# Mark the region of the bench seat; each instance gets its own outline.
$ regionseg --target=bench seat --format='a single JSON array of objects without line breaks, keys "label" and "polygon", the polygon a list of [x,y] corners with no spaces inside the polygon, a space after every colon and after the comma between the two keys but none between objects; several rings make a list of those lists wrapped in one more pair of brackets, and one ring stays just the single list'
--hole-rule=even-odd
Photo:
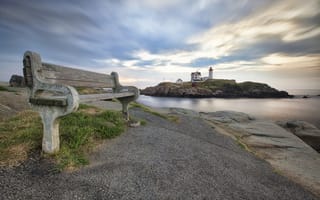
[{"label": "bench seat", "polygon": [[[79,95],[80,104],[81,103],[90,102],[94,101],[109,100],[117,98],[132,96],[134,96],[134,93],[127,92],[124,92],[120,93],[109,93],[95,94]],[[65,96],[48,96],[50,97],[40,98],[42,97],[33,98],[29,98],[29,103],[38,105],[53,106],[59,106],[63,107],[67,106],[67,97]]]},{"label": "bench seat", "polygon": [[104,100],[108,100],[116,98],[126,97],[130,96],[134,96],[135,94],[131,92],[122,92],[120,93],[111,93],[93,94],[79,95],[80,101],[81,103],[95,101]]}]

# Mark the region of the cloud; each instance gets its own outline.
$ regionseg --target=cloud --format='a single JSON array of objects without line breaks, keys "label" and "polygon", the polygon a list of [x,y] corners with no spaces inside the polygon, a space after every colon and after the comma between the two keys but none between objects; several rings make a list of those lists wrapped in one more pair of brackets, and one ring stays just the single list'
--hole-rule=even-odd
[{"label": "cloud", "polygon": [[[147,61],[154,61],[154,63],[176,64],[185,65],[203,63],[216,65],[217,61],[226,62],[228,58],[233,59],[250,58],[240,54],[241,50],[242,52],[254,54],[250,59],[256,59],[271,53],[291,51],[292,47],[296,42],[298,45],[301,40],[305,40],[319,35],[319,29],[314,25],[298,23],[299,19],[316,17],[319,13],[318,5],[316,1],[311,1],[307,4],[296,1],[292,8],[288,7],[288,2],[281,1],[275,3],[264,12],[260,13],[255,13],[237,22],[224,24],[212,27],[212,28],[197,35],[189,37],[186,42],[194,46],[192,50],[170,50],[163,53],[152,53],[147,50],[136,51],[132,53],[132,57],[138,60]],[[303,52],[308,53],[308,49],[299,49],[298,46],[295,46],[298,52]],[[314,48],[317,48],[318,43],[314,43]],[[253,48],[251,52],[246,49]]]},{"label": "cloud", "polygon": [[[320,6],[318,0],[299,1],[295,0],[285,0],[281,1],[271,0],[252,1],[242,0],[237,1],[229,0],[165,0],[161,1],[145,0],[130,0],[111,1],[97,0],[90,2],[83,0],[65,2],[61,0],[53,1],[35,1],[2,0],[0,4],[0,51],[1,79],[8,79],[8,72],[21,71],[21,60],[23,52],[28,49],[39,52],[44,60],[55,63],[104,72],[118,71],[123,79],[132,84],[136,78],[136,84],[143,85],[149,85],[164,80],[170,80],[175,81],[178,77],[188,80],[191,72],[198,69],[205,74],[209,65],[214,65],[218,77],[228,78],[253,79],[248,74],[252,72],[263,80],[268,81],[268,72],[281,73],[283,69],[298,71],[307,68],[319,75],[320,33],[319,25],[320,19]],[[312,74],[308,73],[303,77],[305,81]],[[283,59],[283,63],[275,63]]]},{"label": "cloud", "polygon": [[296,70],[296,68],[301,68],[305,70],[310,69],[316,69],[319,73],[320,71],[320,54],[311,54],[303,56],[291,56],[280,54],[272,54],[265,57],[261,58],[261,60],[267,67],[264,68],[269,69],[281,69],[285,68],[288,70]]},{"label": "cloud", "polygon": [[288,43],[314,37],[319,35],[319,29],[317,24],[305,24],[299,23],[299,19],[316,17],[320,14],[318,0],[310,1],[307,3],[300,1],[280,1],[275,3],[263,12],[255,13],[237,22],[223,24],[219,26],[215,26],[201,34],[191,37],[188,41],[189,43],[198,45],[199,47],[198,51],[205,55],[211,52],[212,57],[217,58],[230,55],[235,51],[241,49],[251,46],[262,41],[267,37],[273,37],[280,38],[282,43]]}]

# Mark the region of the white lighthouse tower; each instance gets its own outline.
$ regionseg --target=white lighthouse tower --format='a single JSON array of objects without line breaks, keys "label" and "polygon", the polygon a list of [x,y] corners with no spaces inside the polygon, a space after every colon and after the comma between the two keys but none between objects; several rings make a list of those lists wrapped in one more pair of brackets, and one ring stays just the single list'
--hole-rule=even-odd
[{"label": "white lighthouse tower", "polygon": [[209,78],[207,79],[212,80],[213,78],[213,70],[211,66],[209,69]]}]

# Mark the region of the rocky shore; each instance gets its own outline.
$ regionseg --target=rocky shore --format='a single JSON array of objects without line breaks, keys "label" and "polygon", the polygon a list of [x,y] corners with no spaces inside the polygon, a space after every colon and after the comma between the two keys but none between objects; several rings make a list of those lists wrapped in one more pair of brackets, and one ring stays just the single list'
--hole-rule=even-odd
[{"label": "rocky shore", "polygon": [[[244,114],[231,112],[209,113],[199,113],[187,110],[177,109],[169,109],[158,111],[179,117],[179,122],[173,122],[138,108],[133,108],[129,111],[136,118],[145,120],[146,124],[134,128],[130,128],[123,134],[98,146],[90,155],[90,165],[74,171],[57,172],[53,169],[53,165],[46,159],[35,155],[17,167],[11,168],[0,167],[0,191],[2,199],[158,199],[223,199],[227,200],[240,199],[266,199],[315,200],[319,198],[301,186],[307,186],[296,180],[300,185],[280,175],[284,173],[276,167],[272,168],[268,163],[245,150],[228,136],[222,134],[229,134],[231,125],[242,124],[244,129],[246,124],[260,126],[255,119]],[[273,153],[282,160],[287,168],[281,168],[286,172],[295,173],[289,169],[304,169],[295,176],[303,176],[309,174],[310,170],[319,160],[311,160],[312,151],[303,145],[294,143],[292,138],[291,146],[296,146],[290,151],[305,152],[299,157],[292,153],[288,159],[300,161],[299,165],[287,165],[285,148],[280,148],[278,153]],[[99,104],[96,106],[107,109],[118,109],[117,101],[109,104]],[[283,141],[295,136],[284,135],[288,133],[278,125],[275,129],[283,130]],[[270,155],[273,151],[278,152],[277,148],[265,149]],[[317,170],[313,175],[317,177]],[[277,139],[277,136],[270,139]]]},{"label": "rocky shore", "polygon": [[[131,108],[131,114],[134,118],[144,120],[146,124],[134,128],[130,128],[120,136],[102,144],[90,154],[90,162],[88,166],[75,171],[58,173],[53,170],[53,165],[46,159],[38,155],[32,156],[18,167],[0,167],[0,189],[3,199],[126,199],[130,198],[137,199],[203,199],[207,198],[224,199],[318,199],[320,195],[320,155],[315,149],[319,148],[320,130],[304,121],[288,121],[276,122],[259,119],[244,113],[225,111],[207,113],[177,108],[153,109],[157,112],[176,116],[180,121],[173,122],[138,108]],[[1,103],[7,107],[15,108],[15,113],[26,108],[9,104],[9,99],[18,98],[26,102],[26,94],[22,91],[15,92],[0,92],[10,96],[5,96],[6,101]],[[93,102],[92,105],[109,110],[121,110],[120,104],[116,102]],[[7,115],[1,108],[0,113]],[[19,104],[19,101],[11,101]]]},{"label": "rocky shore", "polygon": [[189,82],[181,83],[182,84],[165,82],[153,87],[148,87],[142,90],[141,89],[141,94],[150,96],[169,97],[176,97],[199,98],[209,97],[224,98],[290,98],[294,96],[288,94],[288,92],[284,91],[280,91],[271,87],[266,84],[262,83],[250,82],[237,83],[233,80],[214,79],[202,82],[198,82],[194,83]]},{"label": "rocky shore", "polygon": [[202,118],[211,124],[212,128],[221,134],[225,134],[239,142],[244,148],[270,163],[276,171],[296,182],[320,196],[320,175],[319,171],[320,161],[319,147],[320,141],[320,130],[311,124],[307,122],[297,120],[295,121],[274,121],[259,119],[244,113],[231,111],[222,111],[207,113],[199,112],[177,108],[171,108],[170,112]]}]

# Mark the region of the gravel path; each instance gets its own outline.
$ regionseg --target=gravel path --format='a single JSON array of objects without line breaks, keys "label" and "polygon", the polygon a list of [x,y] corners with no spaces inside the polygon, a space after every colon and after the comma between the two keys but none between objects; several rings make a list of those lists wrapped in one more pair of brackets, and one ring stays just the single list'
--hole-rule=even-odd
[{"label": "gravel path", "polygon": [[101,145],[90,158],[91,165],[74,172],[56,173],[50,170],[51,166],[46,160],[29,160],[21,166],[13,169],[0,169],[0,189],[1,199],[133,199],[273,199],[318,199],[296,184],[274,172],[269,164],[242,149],[232,139],[217,133],[201,119],[184,116],[180,116],[180,123],[173,123],[153,115],[135,109],[131,112],[134,117],[147,120],[147,125],[129,129],[126,133]]}]

